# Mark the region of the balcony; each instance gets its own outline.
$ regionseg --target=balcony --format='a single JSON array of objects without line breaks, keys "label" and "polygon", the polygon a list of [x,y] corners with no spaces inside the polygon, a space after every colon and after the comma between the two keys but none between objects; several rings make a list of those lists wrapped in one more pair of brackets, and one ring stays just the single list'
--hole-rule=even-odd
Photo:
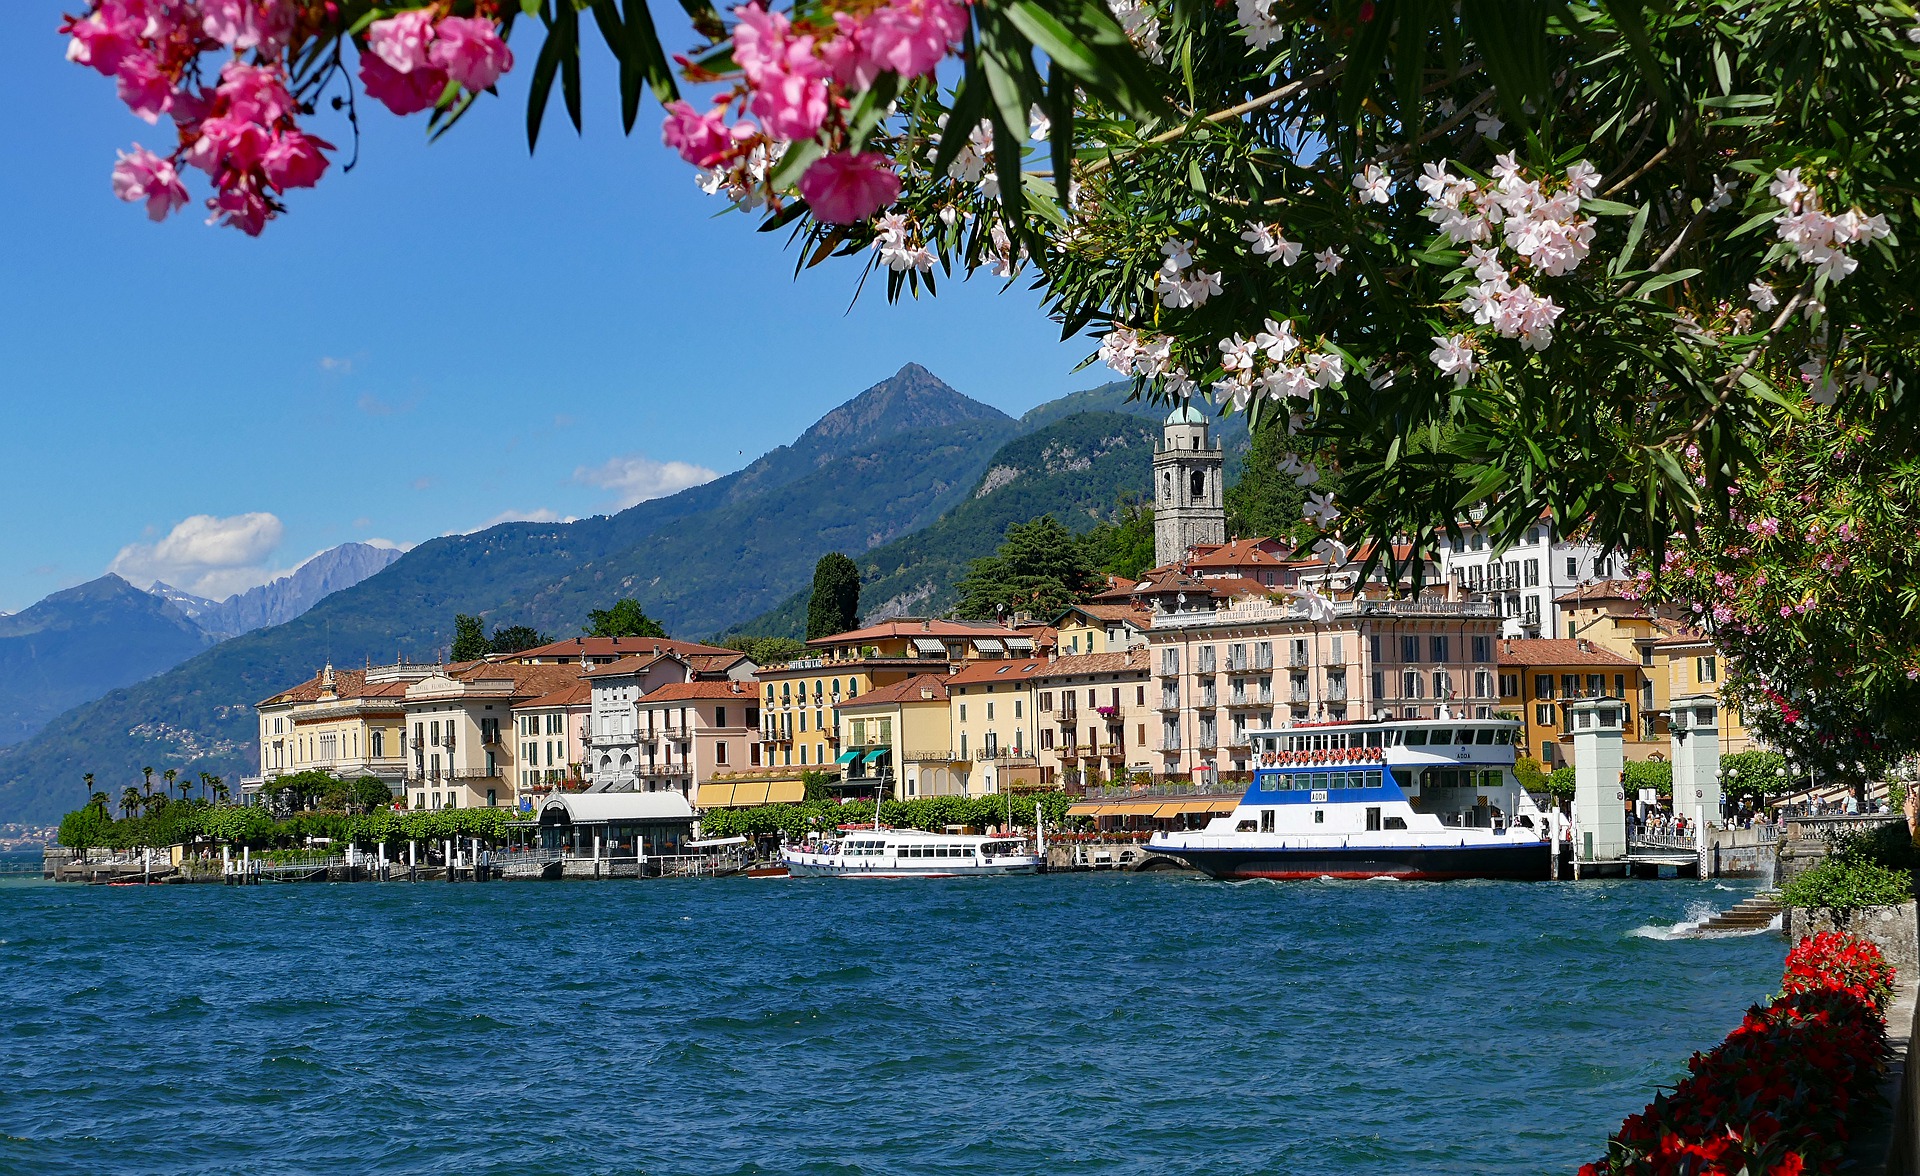
[{"label": "balcony", "polygon": [[908,750],[903,752],[901,757],[904,762],[927,763],[946,763],[957,762],[951,748]]},{"label": "balcony", "polygon": [[1232,697],[1228,705],[1230,709],[1238,709],[1257,708],[1271,705],[1270,697],[1264,701],[1252,696],[1242,695],[1237,695]]},{"label": "balcony", "polygon": [[1169,665],[1163,661],[1159,666],[1155,674],[1160,677],[1172,677],[1176,678],[1180,676],[1181,670],[1177,665]]},{"label": "balcony", "polygon": [[1309,668],[1312,664],[1308,655],[1303,652],[1291,652],[1286,661],[1286,666],[1291,669]]},{"label": "balcony", "polygon": [[1078,721],[1078,711],[1072,707],[1065,707],[1055,713],[1054,723],[1061,726],[1071,726]]},{"label": "balcony", "polygon": [[673,777],[691,775],[692,765],[685,763],[662,763],[650,762],[639,765],[635,770],[634,775],[644,778]]},{"label": "balcony", "polygon": [[1178,712],[1181,708],[1181,704],[1177,698],[1167,698],[1163,696],[1157,705],[1155,709],[1165,712]]},{"label": "balcony", "polygon": [[1013,764],[1030,763],[1035,762],[1035,755],[1030,751],[1022,749],[995,747],[984,751],[977,757],[977,761],[988,761],[996,763]]},{"label": "balcony", "polygon": [[504,779],[498,770],[490,772],[485,769],[454,769],[444,768],[436,770],[430,768],[424,773],[411,775],[408,779],[409,784],[416,785],[425,784],[430,785],[443,782]]}]

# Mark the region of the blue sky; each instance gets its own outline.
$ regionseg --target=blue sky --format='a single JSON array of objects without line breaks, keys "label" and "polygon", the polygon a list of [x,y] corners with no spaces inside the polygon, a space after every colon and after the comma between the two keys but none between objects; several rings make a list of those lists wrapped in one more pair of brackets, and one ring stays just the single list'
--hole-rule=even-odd
[{"label": "blue sky", "polygon": [[[828,264],[795,280],[783,235],[761,235],[696,188],[690,170],[658,144],[656,109],[623,138],[610,69],[588,69],[584,138],[567,126],[557,97],[537,155],[525,150],[523,89],[537,40],[517,37],[520,66],[452,135],[428,147],[422,121],[363,110],[360,165],[292,198],[292,211],[256,239],[203,225],[194,205],[160,226],[110,196],[115,149],[160,137],[118,103],[110,80],[64,61],[58,4],[27,0],[0,5],[0,93],[15,113],[7,234],[0,248],[0,369],[8,427],[0,436],[0,610],[10,611],[118,565],[136,582],[159,573],[221,595],[348,539],[409,543],[505,517],[591,515],[695,475],[671,462],[723,473],[792,438],[828,409],[914,360],[964,393],[1013,413],[1101,380],[1096,371],[1073,372],[1089,346],[1060,342],[1031,293],[984,278],[913,305],[869,297],[846,313],[857,270]],[[323,112],[312,129],[349,148],[345,120]]]}]

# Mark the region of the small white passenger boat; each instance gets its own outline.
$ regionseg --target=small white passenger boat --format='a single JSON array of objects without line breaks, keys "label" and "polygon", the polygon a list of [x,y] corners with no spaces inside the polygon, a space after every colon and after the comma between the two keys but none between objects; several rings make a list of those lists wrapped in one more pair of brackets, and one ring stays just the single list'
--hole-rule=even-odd
[{"label": "small white passenger boat", "polygon": [[960,835],[886,828],[843,830],[836,838],[784,849],[782,859],[792,876],[890,878],[1025,874],[1038,873],[1042,862],[1025,836]]}]

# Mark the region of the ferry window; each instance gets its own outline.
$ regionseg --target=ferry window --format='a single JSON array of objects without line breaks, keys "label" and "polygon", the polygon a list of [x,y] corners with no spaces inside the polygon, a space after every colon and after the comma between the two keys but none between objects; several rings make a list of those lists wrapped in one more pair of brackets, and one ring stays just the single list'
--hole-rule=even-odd
[{"label": "ferry window", "polygon": [[1325,815],[1324,810],[1316,809],[1314,815],[1314,824],[1325,824]]},{"label": "ferry window", "polygon": [[1496,734],[1494,729],[1489,728],[1479,730],[1476,734],[1475,743],[1482,745],[1488,745],[1494,743]]},{"label": "ferry window", "polygon": [[1419,746],[1427,743],[1427,732],[1422,730],[1411,730],[1404,732],[1403,740],[1406,746]]},{"label": "ferry window", "polygon": [[1329,786],[1329,778],[1327,773],[1317,773],[1313,776],[1312,783],[1313,790],[1326,790]]},{"label": "ferry window", "polygon": [[1506,729],[1501,729],[1496,732],[1496,740],[1497,744],[1504,745],[1509,744],[1511,740],[1511,732]]},{"label": "ferry window", "polygon": [[1366,734],[1366,746],[1377,748],[1382,746],[1382,733],[1377,731],[1371,731]]},{"label": "ferry window", "polygon": [[1275,830],[1275,809],[1262,809],[1260,819],[1260,831],[1270,833]]},{"label": "ferry window", "polygon": [[1452,743],[1452,733],[1450,729],[1439,729],[1431,732],[1429,736],[1430,743],[1435,745]]},{"label": "ferry window", "polygon": [[1460,745],[1472,745],[1475,741],[1476,737],[1476,733],[1472,728],[1458,730],[1457,741]]},{"label": "ferry window", "polygon": [[1384,826],[1386,830],[1393,831],[1403,831],[1407,829],[1406,819],[1396,816],[1385,818]]},{"label": "ferry window", "polygon": [[1236,832],[1252,832],[1256,831],[1256,822],[1250,819],[1238,822],[1236,828]]},{"label": "ferry window", "polygon": [[1378,807],[1367,807],[1366,812],[1366,831],[1380,831],[1382,820],[1382,810]]}]

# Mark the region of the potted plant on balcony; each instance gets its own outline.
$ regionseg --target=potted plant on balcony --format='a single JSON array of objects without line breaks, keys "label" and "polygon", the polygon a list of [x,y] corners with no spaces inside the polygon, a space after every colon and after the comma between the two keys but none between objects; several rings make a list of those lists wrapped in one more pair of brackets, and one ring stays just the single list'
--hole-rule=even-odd
[{"label": "potted plant on balcony", "polygon": [[1094,709],[1101,717],[1109,721],[1117,721],[1119,717],[1119,708],[1116,706],[1098,706]]}]

